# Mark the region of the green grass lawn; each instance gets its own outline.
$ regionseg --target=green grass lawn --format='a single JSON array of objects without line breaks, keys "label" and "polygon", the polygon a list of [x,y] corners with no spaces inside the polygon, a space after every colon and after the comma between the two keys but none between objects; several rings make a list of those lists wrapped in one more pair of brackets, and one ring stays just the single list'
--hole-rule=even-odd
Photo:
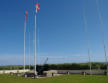
[{"label": "green grass lawn", "polygon": [[108,76],[89,76],[75,75],[65,75],[56,77],[44,78],[36,79],[24,78],[15,76],[5,75],[0,75],[0,83],[108,83]]}]

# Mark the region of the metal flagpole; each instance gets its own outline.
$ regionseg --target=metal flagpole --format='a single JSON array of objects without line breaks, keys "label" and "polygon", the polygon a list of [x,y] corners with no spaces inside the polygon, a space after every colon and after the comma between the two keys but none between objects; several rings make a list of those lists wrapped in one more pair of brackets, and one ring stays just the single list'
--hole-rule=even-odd
[{"label": "metal flagpole", "polygon": [[92,74],[92,67],[90,54],[90,49],[88,36],[88,29],[86,17],[85,12],[85,8],[83,11],[83,16],[85,28],[86,36],[86,38],[88,46],[88,54],[89,62],[90,70],[90,74]]},{"label": "metal flagpole", "polygon": [[34,70],[35,76],[37,76],[36,65],[36,49],[37,51],[36,46],[36,11],[35,14],[35,22],[34,35]]},{"label": "metal flagpole", "polygon": [[35,78],[39,77],[37,76],[36,65],[36,53],[37,51],[36,46],[37,48],[36,42],[36,37],[37,39],[36,34],[37,29],[36,31],[37,27],[37,26],[36,22],[37,24],[36,17],[37,13],[40,9],[40,7],[39,9],[40,5],[41,4],[37,3],[34,5],[36,6],[35,15],[35,21],[34,34],[34,70]]},{"label": "metal flagpole", "polygon": [[25,17],[24,30],[24,74],[25,72],[25,53],[26,51],[25,46],[26,40],[25,42],[26,37],[25,39],[26,35],[26,27],[27,15],[27,10],[25,13]]},{"label": "metal flagpole", "polygon": [[99,1],[97,0],[96,1],[97,8],[99,20],[101,30],[102,36],[104,47],[104,52],[106,64],[107,68],[106,72],[108,75],[108,62],[106,52],[106,46],[104,37],[103,24],[101,14],[101,10],[99,6]]}]

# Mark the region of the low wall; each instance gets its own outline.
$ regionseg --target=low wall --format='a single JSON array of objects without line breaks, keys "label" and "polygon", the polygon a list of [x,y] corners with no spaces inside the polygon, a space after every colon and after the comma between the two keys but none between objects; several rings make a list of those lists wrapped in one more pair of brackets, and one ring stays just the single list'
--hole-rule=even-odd
[{"label": "low wall", "polygon": [[91,74],[94,75],[105,75],[105,70],[92,70],[90,73],[90,70],[48,70],[50,71],[45,71],[43,72],[45,76],[49,77],[58,75],[67,74],[81,74],[79,75],[83,74],[82,75],[88,74],[87,75]]},{"label": "low wall", "polygon": [[[90,70],[57,70],[58,72],[58,74],[69,74],[67,73],[72,74],[83,74],[85,71],[86,74],[90,74]],[[105,74],[105,70],[93,70],[92,69],[91,74],[98,75],[104,75]]]},{"label": "low wall", "polygon": [[15,73],[21,73],[31,71],[29,70],[24,70],[26,71],[22,70],[2,70],[1,69],[0,74],[4,74]]}]

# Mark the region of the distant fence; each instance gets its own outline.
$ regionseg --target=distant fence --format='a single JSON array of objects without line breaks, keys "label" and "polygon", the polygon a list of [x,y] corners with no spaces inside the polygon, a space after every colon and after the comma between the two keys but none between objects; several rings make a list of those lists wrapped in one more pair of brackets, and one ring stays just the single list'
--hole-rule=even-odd
[{"label": "distant fence", "polygon": [[0,74],[4,74],[15,73],[21,73],[31,71],[29,70],[24,70],[26,71],[22,70],[2,70],[1,69]]},{"label": "distant fence", "polygon": [[106,75],[105,72],[107,71],[103,70],[92,70],[91,72],[88,70],[48,70],[50,71],[45,71],[43,72],[45,76],[49,77],[62,75],[65,74],[71,74],[75,75],[73,74],[78,75],[88,75],[92,74],[93,75]]},{"label": "distant fence", "polygon": [[[58,72],[58,74],[68,74],[66,73],[73,74],[83,74],[85,71],[86,74],[90,74],[90,71],[88,70],[57,70]],[[96,75],[104,75],[105,74],[105,70],[93,70],[92,69],[91,74]]]}]

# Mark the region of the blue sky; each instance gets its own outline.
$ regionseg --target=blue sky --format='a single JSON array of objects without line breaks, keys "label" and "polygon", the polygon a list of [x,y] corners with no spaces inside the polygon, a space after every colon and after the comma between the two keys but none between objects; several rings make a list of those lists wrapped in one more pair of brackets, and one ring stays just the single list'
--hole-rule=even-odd
[{"label": "blue sky", "polygon": [[[99,20],[97,11],[96,6],[96,0],[40,0],[40,10],[38,14],[37,15],[37,28],[39,31],[39,39],[38,37],[36,38],[40,40],[39,41],[39,50],[37,46],[38,63],[43,63],[46,58],[49,57],[49,59],[48,63],[56,63],[83,62],[87,62],[88,60],[87,49],[87,45],[85,31],[83,20],[83,8],[87,9],[86,10],[86,16],[88,24],[88,32],[90,47],[90,53],[92,61],[105,61],[104,57],[104,53],[102,37],[100,30]],[[26,40],[26,64],[28,64],[28,33],[30,30],[31,38],[31,63],[33,63],[33,34],[34,22],[35,0],[0,0],[0,58],[0,65],[6,65],[13,64],[11,65],[18,64],[23,64],[23,50],[24,20],[24,13],[27,9],[28,13],[27,25]],[[108,47],[108,37],[107,39],[108,32],[107,34],[108,28],[107,29],[108,24],[108,11],[107,13],[108,5],[107,6],[108,1],[106,0],[99,0],[99,2],[101,9],[103,24],[105,37],[106,47]]]}]

